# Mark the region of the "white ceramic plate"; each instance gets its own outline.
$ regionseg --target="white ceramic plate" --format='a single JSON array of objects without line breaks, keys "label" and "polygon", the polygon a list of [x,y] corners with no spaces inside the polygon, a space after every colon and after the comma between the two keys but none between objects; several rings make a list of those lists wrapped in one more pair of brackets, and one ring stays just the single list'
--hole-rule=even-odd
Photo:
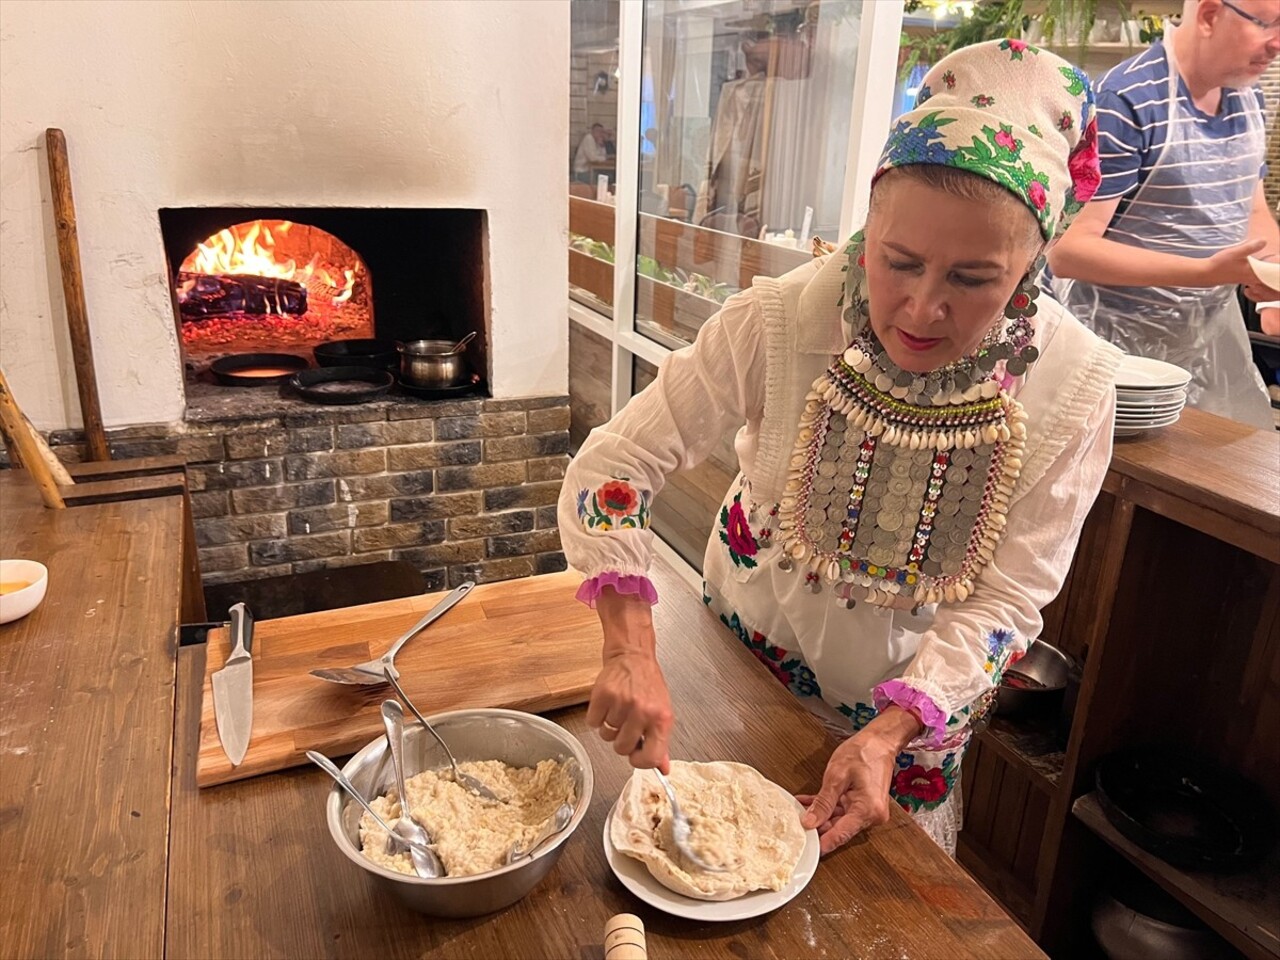
[{"label": "white ceramic plate", "polygon": [[[756,917],[776,910],[797,896],[814,876],[819,860],[819,838],[816,830],[806,831],[806,842],[790,882],[779,891],[760,890],[726,901],[708,901],[687,897],[667,888],[654,878],[643,862],[617,851],[611,841],[610,829],[616,808],[616,803],[605,820],[603,836],[604,851],[610,867],[620,882],[635,896],[653,907],[678,917],[709,922],[736,921]],[[804,807],[788,793],[795,803],[798,816],[804,813]]]},{"label": "white ceramic plate", "polygon": [[1128,389],[1157,388],[1164,389],[1185,386],[1192,378],[1187,371],[1172,364],[1150,358],[1130,355],[1124,355],[1113,379],[1119,388]]},{"label": "white ceramic plate", "polygon": [[1183,409],[1183,405],[1172,405],[1174,406],[1162,407],[1116,408],[1116,419],[1162,419],[1168,416],[1177,415]]},{"label": "white ceramic plate", "polygon": [[1254,273],[1261,283],[1273,289],[1280,289],[1280,261],[1271,261],[1249,256],[1249,261]]},{"label": "white ceramic plate", "polygon": [[1179,418],[1181,411],[1177,411],[1137,415],[1117,415],[1115,421],[1142,424],[1155,422],[1159,423],[1172,422]]},{"label": "white ceramic plate", "polygon": [[1186,388],[1180,387],[1171,389],[1132,390],[1124,388],[1117,388],[1117,402],[1139,402],[1143,403],[1176,401],[1185,402],[1186,396]]},{"label": "white ceramic plate", "polygon": [[1118,401],[1116,405],[1117,411],[1176,410],[1185,406],[1185,402],[1181,400],[1172,400],[1168,401]]},{"label": "white ceramic plate", "polygon": [[1156,429],[1170,425],[1179,419],[1175,417],[1165,421],[1159,421],[1143,424],[1121,424],[1117,423],[1114,429],[1113,434],[1120,437],[1135,436],[1148,430]]}]

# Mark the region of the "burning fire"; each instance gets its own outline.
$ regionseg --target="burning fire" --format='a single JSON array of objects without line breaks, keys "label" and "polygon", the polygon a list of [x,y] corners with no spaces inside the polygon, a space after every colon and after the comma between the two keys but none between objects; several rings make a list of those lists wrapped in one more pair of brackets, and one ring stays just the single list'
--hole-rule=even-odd
[{"label": "burning fire", "polygon": [[269,221],[257,220],[224,229],[203,243],[182,263],[181,272],[214,275],[247,275],[293,281],[306,287],[309,295],[323,298],[333,304],[343,303],[352,296],[357,270],[325,263],[319,251],[313,254],[308,262],[300,266],[294,258],[276,259],[276,236],[285,236],[294,225],[291,221]]}]

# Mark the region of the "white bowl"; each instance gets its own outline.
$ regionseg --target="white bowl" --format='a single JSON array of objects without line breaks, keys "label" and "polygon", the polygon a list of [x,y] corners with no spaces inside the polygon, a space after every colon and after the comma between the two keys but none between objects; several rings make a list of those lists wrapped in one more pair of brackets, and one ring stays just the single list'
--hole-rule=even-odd
[{"label": "white bowl", "polygon": [[0,583],[25,582],[29,585],[11,593],[0,594],[0,624],[14,621],[32,612],[44,599],[48,582],[48,569],[42,564],[35,561],[20,559],[0,560]]},{"label": "white bowl", "polygon": [[1280,290],[1280,261],[1272,261],[1250,256],[1249,261],[1254,273],[1260,282],[1269,288]]}]

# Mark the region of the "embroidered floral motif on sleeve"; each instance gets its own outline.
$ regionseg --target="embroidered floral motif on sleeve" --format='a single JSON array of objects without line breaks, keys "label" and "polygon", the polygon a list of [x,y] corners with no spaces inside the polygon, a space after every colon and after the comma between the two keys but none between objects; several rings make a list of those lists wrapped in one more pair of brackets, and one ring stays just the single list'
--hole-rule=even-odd
[{"label": "embroidered floral motif on sleeve", "polygon": [[577,496],[577,508],[579,520],[588,531],[601,533],[621,529],[647,529],[650,524],[650,492],[637,490],[626,477],[616,477],[603,484],[593,492],[589,489],[581,489]]},{"label": "embroidered floral motif on sleeve", "polygon": [[943,73],[942,78],[943,81],[948,90],[953,90],[956,86],[957,81],[954,72],[950,70]]},{"label": "embroidered floral motif on sleeve", "polygon": [[991,676],[994,684],[998,682],[1009,658],[1007,651],[1015,638],[1014,632],[1008,629],[998,628],[991,631],[987,637],[987,655],[984,667],[985,672]]},{"label": "embroidered floral motif on sleeve", "polygon": [[932,92],[928,85],[922,85],[919,89],[916,100],[915,106],[919,107],[932,97]]},{"label": "embroidered floral motif on sleeve", "polygon": [[768,642],[767,638],[757,631],[749,632],[734,612],[728,617],[721,613],[720,619],[774,675],[777,679],[793,693],[799,696],[821,696],[820,687],[814,674],[801,658]]},{"label": "embroidered floral motif on sleeve", "polygon": [[971,98],[971,103],[975,106],[981,108],[986,108],[992,106],[996,103],[995,97],[984,94],[978,94]]}]

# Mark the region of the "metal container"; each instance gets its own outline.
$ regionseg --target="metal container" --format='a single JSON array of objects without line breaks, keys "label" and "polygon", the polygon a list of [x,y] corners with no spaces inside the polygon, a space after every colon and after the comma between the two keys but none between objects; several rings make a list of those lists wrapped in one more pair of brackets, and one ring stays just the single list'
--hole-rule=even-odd
[{"label": "metal container", "polygon": [[[999,715],[1007,717],[1038,715],[1056,715],[1063,699],[1070,668],[1068,659],[1054,647],[1040,640],[1032,641],[1025,656],[1005,669],[997,694]],[[1014,685],[1020,677],[1031,682],[1025,686]]]},{"label": "metal container", "polygon": [[451,353],[455,342],[444,340],[416,340],[399,344],[401,379],[414,386],[429,389],[442,389],[466,384],[469,378],[469,368],[463,353]]},{"label": "metal container", "polygon": [[[587,753],[577,738],[555,723],[535,715],[507,709],[469,709],[427,716],[459,761],[499,760],[516,767],[529,767],[544,759],[574,760],[577,802],[568,826],[531,857],[490,872],[472,876],[425,879],[382,868],[361,854],[358,826],[362,809],[334,784],[327,799],[326,815],[333,840],[350,860],[373,877],[378,885],[416,912],[438,917],[472,917],[500,910],[524,897],[551,870],[569,839],[587,813],[593,790],[593,772]],[[344,775],[370,800],[393,789],[394,775],[384,737],[379,737],[354,755],[343,768]],[[410,774],[448,766],[444,753],[419,723],[405,729],[405,756]]]}]

